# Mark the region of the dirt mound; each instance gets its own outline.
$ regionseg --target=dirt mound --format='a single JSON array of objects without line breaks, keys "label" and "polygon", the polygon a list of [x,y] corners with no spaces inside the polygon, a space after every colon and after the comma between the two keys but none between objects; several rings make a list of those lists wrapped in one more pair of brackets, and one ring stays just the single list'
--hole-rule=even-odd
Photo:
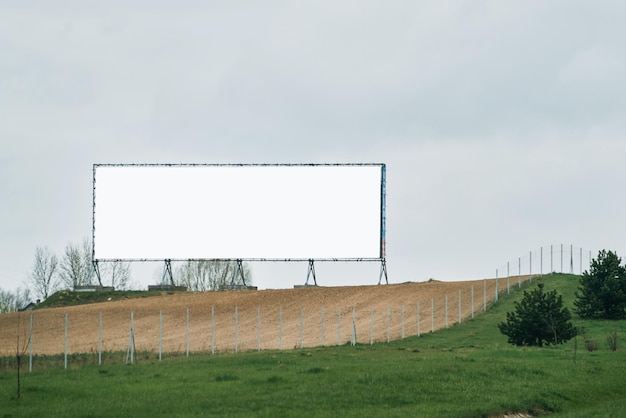
[{"label": "dirt mound", "polygon": [[[132,314],[136,350],[158,351],[160,342],[163,352],[185,352],[188,344],[191,352],[250,350],[306,347],[347,343],[355,333],[357,342],[382,341],[429,332],[446,326],[446,299],[448,310],[447,321],[449,326],[466,317],[483,312],[484,294],[488,302],[495,297],[496,279],[471,281],[407,283],[373,286],[327,287],[250,291],[229,291],[162,295],[153,297],[112,301],[72,307],[40,309],[32,312],[32,341],[34,354],[56,354],[65,352],[67,323],[67,352],[98,352],[101,334],[103,351],[125,351],[129,345]],[[0,314],[0,356],[14,355],[16,350],[18,319],[20,324],[20,341],[27,341],[30,331],[31,312]],[[499,278],[499,289],[506,291],[507,281]],[[529,278],[510,278],[511,286]]]}]

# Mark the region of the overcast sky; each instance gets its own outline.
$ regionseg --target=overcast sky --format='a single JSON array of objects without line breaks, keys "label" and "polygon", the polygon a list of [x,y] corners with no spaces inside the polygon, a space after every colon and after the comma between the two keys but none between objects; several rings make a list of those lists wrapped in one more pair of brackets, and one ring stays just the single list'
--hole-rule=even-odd
[{"label": "overcast sky", "polygon": [[[0,8],[0,288],[13,289],[22,284],[32,266],[36,246],[47,246],[61,257],[65,244],[92,237],[92,167],[94,163],[291,163],[382,162],[387,164],[387,247],[390,282],[493,278],[496,269],[534,249],[562,243],[595,252],[606,247],[626,256],[626,3],[618,1],[325,1],[303,2],[273,1],[76,1],[2,0]],[[379,265],[317,266],[318,283],[325,285],[377,283]],[[306,279],[305,265],[252,265],[258,287],[289,287]],[[144,285],[153,282],[153,274],[135,278]]]}]

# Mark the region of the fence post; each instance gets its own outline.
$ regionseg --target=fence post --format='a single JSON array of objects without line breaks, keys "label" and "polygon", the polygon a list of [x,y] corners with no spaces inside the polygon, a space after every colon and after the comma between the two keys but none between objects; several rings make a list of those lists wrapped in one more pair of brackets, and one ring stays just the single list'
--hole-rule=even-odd
[{"label": "fence post", "polygon": [[372,308],[371,314],[370,329],[370,345],[373,345],[373,341],[374,323],[374,318],[375,312]]},{"label": "fence post", "polygon": [[495,290],[495,302],[498,302],[499,294],[499,282],[498,271],[496,268],[496,273]]},{"label": "fence post", "polygon": [[560,259],[561,267],[560,272],[563,273],[563,244],[560,245],[561,249]]},{"label": "fence post", "polygon": [[189,347],[190,343],[189,338],[189,308],[186,308],[186,357],[189,357]]},{"label": "fence post", "polygon": [[33,318],[34,314],[32,312],[30,315],[30,322],[29,343],[29,373],[32,372],[33,349]]},{"label": "fence post", "polygon": [[446,293],[445,298],[445,324],[446,330],[448,327],[448,296]]},{"label": "fence post", "polygon": [[434,333],[434,298],[431,298],[431,333]]},{"label": "fence post", "polygon": [[260,310],[260,306],[258,306],[257,313],[257,352],[260,352],[261,348],[261,342],[260,344],[261,338],[261,329]]},{"label": "fence post", "polygon": [[459,290],[458,307],[458,323],[461,324],[462,320],[462,294],[461,290]]},{"label": "fence post", "polygon": [[417,305],[417,336],[420,337],[420,303],[418,300]]},{"label": "fence post", "polygon": [[471,318],[474,319],[474,287],[472,284],[471,289]]},{"label": "fence post", "polygon": [[68,341],[68,314],[66,311],[65,316],[65,327],[64,346],[64,368],[67,369],[67,361]]},{"label": "fence post", "polygon": [[134,334],[134,311],[131,311],[130,322],[129,344],[128,346],[126,360],[126,364],[134,364],[134,353],[135,349]]},{"label": "fence post", "polygon": [[390,341],[390,307],[388,304],[387,317],[387,343],[391,342]]},{"label": "fence post", "polygon": [[402,305],[402,309],[401,316],[402,314],[401,321],[401,339],[404,339],[405,335],[405,307],[403,303]]},{"label": "fence post", "polygon": [[212,350],[211,352],[213,356],[215,353],[215,322],[214,305],[212,305],[211,314],[211,345]]},{"label": "fence post", "polygon": [[509,262],[507,262],[507,294],[510,294],[510,277],[509,266]]},{"label": "fence post", "polygon": [[355,309],[353,306],[352,313],[352,346],[355,346],[356,344],[357,335],[356,334],[356,322],[355,313]]},{"label": "fence post", "polygon": [[338,346],[341,345],[341,308],[338,308],[338,340],[337,344]]},{"label": "fence post", "polygon": [[582,247],[580,247],[580,251],[579,262],[580,265],[579,270],[579,274],[582,275],[582,257],[583,259],[582,251]]},{"label": "fence post", "polygon": [[518,257],[518,288],[521,288],[521,257]]},{"label": "fence post", "polygon": [[540,247],[540,276],[543,276],[543,247]]},{"label": "fence post", "polygon": [[486,312],[486,286],[487,288],[486,277],[484,280],[483,302],[483,311]]},{"label": "fence post", "polygon": [[300,348],[303,349],[303,335],[304,317],[304,312],[302,308],[300,311]]},{"label": "fence post", "polygon": [[279,351],[282,351],[282,309],[282,305],[279,309]]},{"label": "fence post", "polygon": [[238,307],[236,304],[235,311],[235,353],[238,353]]},{"label": "fence post", "polygon": [[103,341],[103,337],[102,333],[103,329],[103,316],[101,311],[99,314],[99,342],[98,346],[99,352],[99,365],[103,364],[102,363],[102,359]]},{"label": "fence post", "polygon": [[324,305],[322,305],[321,312],[321,317],[320,336],[320,346],[323,346],[324,336]]},{"label": "fence post", "polygon": [[162,337],[163,325],[162,310],[160,310],[159,319],[159,361],[162,361]]}]

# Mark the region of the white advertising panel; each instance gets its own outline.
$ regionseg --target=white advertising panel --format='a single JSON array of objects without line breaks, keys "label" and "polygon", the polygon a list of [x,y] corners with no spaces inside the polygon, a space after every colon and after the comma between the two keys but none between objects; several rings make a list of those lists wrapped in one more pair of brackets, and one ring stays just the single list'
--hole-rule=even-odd
[{"label": "white advertising panel", "polygon": [[337,259],[381,259],[384,255],[384,164],[334,165],[122,165],[95,164],[94,168],[93,231],[94,260],[160,260],[215,259],[276,260]]}]

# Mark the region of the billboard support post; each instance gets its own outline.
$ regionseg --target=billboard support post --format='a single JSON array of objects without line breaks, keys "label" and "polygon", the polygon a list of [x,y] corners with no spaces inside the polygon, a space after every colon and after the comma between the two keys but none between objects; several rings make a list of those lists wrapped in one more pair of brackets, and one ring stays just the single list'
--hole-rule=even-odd
[{"label": "billboard support post", "polygon": [[171,285],[175,287],[175,285],[172,272],[171,263],[171,259],[166,259],[165,261],[164,259],[165,266],[164,264],[164,269],[162,277],[162,284],[165,284],[165,280],[168,278]]},{"label": "billboard support post", "polygon": [[243,286],[247,286],[246,282],[245,281],[243,263],[242,259],[237,259],[236,262],[235,269],[232,278],[231,283],[232,287],[236,285],[237,276],[240,276]]},{"label": "billboard support post", "polygon": [[100,286],[104,286],[102,284],[101,277],[99,269],[99,265],[97,260],[92,260],[92,267],[91,276],[89,282],[89,283],[93,283],[92,282],[91,278],[93,277],[94,273],[96,277]]},{"label": "billboard support post", "polygon": [[380,272],[378,285],[380,285],[382,280],[384,274],[385,281],[387,285],[388,283],[388,279],[386,263],[386,259],[382,258],[384,259],[381,259],[381,268]]},{"label": "billboard support post", "polygon": [[316,277],[315,273],[314,260],[309,258],[308,263],[308,268],[305,286],[309,286],[309,277],[313,276],[312,277],[314,282],[313,286],[317,286]]}]

